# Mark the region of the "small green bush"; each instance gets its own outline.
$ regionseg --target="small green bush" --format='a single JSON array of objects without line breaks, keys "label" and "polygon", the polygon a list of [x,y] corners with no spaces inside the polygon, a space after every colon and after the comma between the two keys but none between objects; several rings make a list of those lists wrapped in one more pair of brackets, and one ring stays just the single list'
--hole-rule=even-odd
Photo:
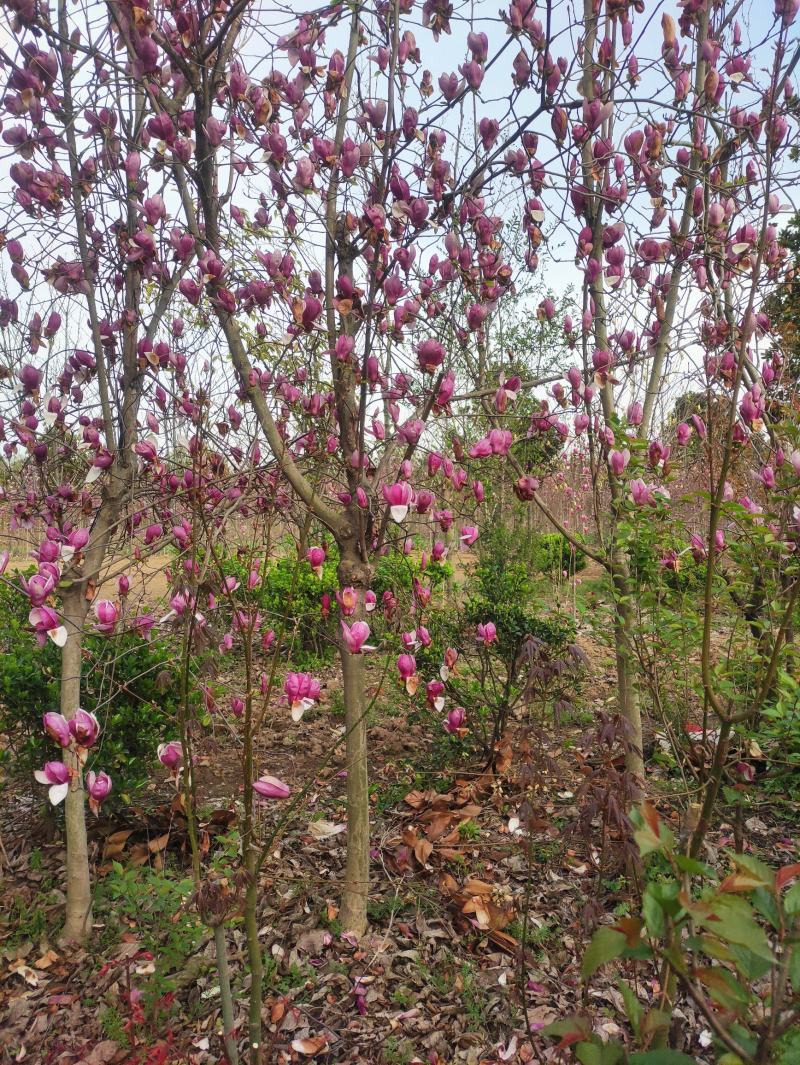
[{"label": "small green bush", "polygon": [[[250,568],[248,557],[229,556],[222,561],[220,566],[225,576],[234,576],[239,582],[239,587],[233,594],[234,601],[255,603],[263,615],[263,622],[279,633],[283,630],[285,641],[294,643],[292,650],[294,665],[301,666],[303,655],[327,657],[334,651],[333,636],[334,599],[338,584],[337,570],[339,558],[335,547],[330,547],[319,578],[312,570],[307,561],[288,556],[279,558],[269,563],[261,583],[255,590],[249,591],[247,585]],[[331,619],[322,618],[321,599],[326,592],[332,602]],[[225,601],[220,597],[220,606],[224,611]]]},{"label": "small green bush", "polygon": [[586,556],[579,550],[575,550],[563,534],[559,532],[552,532],[541,534],[535,534],[533,538],[533,565],[536,570],[543,574],[566,571],[571,572],[578,572],[584,569],[586,565]]},{"label": "small green bush", "polygon": [[384,592],[390,590],[396,595],[403,591],[411,592],[414,577],[435,590],[452,575],[452,567],[449,562],[429,563],[424,571],[421,567],[421,560],[417,557],[399,552],[392,552],[380,558],[374,570],[372,582],[372,588],[378,599],[379,603]]},{"label": "small green bush", "polygon": [[[84,647],[84,673],[81,694],[81,707],[96,714],[103,730],[92,763],[110,774],[115,785],[109,801],[123,799],[151,776],[158,744],[174,729],[178,703],[178,683],[174,671],[175,651],[167,642],[153,639],[149,644],[131,632],[118,636],[86,635]],[[28,600],[10,585],[0,585],[0,729],[7,737],[4,755],[8,768],[23,776],[56,756],[56,750],[42,730],[42,714],[59,707],[60,652],[50,641],[40,649],[27,624]]]},{"label": "small green bush", "polygon": [[504,658],[512,662],[529,636],[542,642],[554,653],[559,654],[575,637],[575,627],[568,618],[548,616],[535,611],[535,604],[496,600],[479,597],[470,597],[463,607],[463,620],[470,632],[480,623],[491,621],[496,625],[498,650]]}]

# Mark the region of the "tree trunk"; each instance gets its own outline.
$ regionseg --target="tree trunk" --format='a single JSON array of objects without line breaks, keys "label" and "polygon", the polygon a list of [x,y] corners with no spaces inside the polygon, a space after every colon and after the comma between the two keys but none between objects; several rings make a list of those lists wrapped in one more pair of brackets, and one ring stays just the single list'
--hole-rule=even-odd
[{"label": "tree trunk", "polygon": [[[346,737],[347,859],[339,918],[344,930],[362,936],[367,929],[367,902],[369,890],[370,838],[368,775],[368,749],[365,698],[365,671],[363,654],[350,654],[342,640],[340,648],[342,666]],[[348,623],[364,619],[364,594],[369,586],[369,567],[360,560],[353,545],[340,546],[339,584],[343,588],[351,585],[358,591],[358,605],[354,615],[347,619]]]},{"label": "tree trunk", "polygon": [[[65,749],[62,759],[72,775],[72,781],[65,802],[66,860],[66,904],[65,921],[61,939],[66,942],[84,943],[89,935],[92,918],[92,900],[86,824],[85,797],[82,766],[74,752]],[[69,609],[65,600],[64,607],[64,620],[68,634],[61,656],[60,711],[67,720],[72,719],[80,704],[84,612],[79,608]]]}]

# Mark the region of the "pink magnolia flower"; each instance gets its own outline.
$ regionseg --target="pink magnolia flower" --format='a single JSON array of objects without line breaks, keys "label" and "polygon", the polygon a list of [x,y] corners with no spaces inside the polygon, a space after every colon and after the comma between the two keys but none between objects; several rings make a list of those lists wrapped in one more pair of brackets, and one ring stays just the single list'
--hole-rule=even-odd
[{"label": "pink magnolia flower", "polygon": [[54,712],[48,712],[43,715],[43,724],[45,731],[49,737],[63,748],[68,747],[71,741],[71,737],[69,724],[62,714]]},{"label": "pink magnolia flower", "polygon": [[94,610],[97,621],[97,631],[109,634],[113,632],[119,619],[119,607],[113,602],[109,600],[100,600],[95,605]]},{"label": "pink magnolia flower", "polygon": [[323,567],[326,557],[326,552],[323,547],[315,546],[308,549],[306,557],[313,571],[318,577],[322,577]]},{"label": "pink magnolia flower", "polygon": [[273,629],[268,629],[262,633],[261,645],[263,651],[268,652],[272,646],[275,640],[275,633]]},{"label": "pink magnolia flower", "polygon": [[86,787],[89,797],[89,806],[93,813],[98,814],[102,802],[110,793],[112,789],[112,781],[108,774],[102,771],[96,773],[93,771],[89,771],[86,776]]},{"label": "pink magnolia flower", "polygon": [[684,447],[688,442],[691,435],[691,427],[686,423],[680,423],[676,430],[676,438],[679,445]]},{"label": "pink magnolia flower", "polygon": [[365,610],[368,614],[375,610],[377,603],[377,598],[375,593],[371,590],[367,590],[365,593]]},{"label": "pink magnolia flower", "polygon": [[241,697],[236,696],[231,699],[231,711],[235,717],[240,718],[243,716],[245,708],[245,704]]},{"label": "pink magnolia flower", "polygon": [[462,707],[455,707],[449,711],[444,722],[443,726],[446,732],[450,734],[457,734],[464,726],[466,719],[466,710]]},{"label": "pink magnolia flower", "polygon": [[692,534],[690,538],[690,547],[693,558],[698,563],[704,562],[707,557],[707,550],[704,542],[701,536],[697,534]]},{"label": "pink magnolia flower", "polygon": [[29,578],[21,577],[22,587],[34,607],[40,607],[44,605],[47,598],[54,590],[58,579],[58,570],[51,564],[45,563],[40,565],[40,571]]},{"label": "pink magnolia flower", "polygon": [[401,640],[404,648],[409,651],[413,651],[417,649],[419,643],[415,629],[401,633]]},{"label": "pink magnolia flower", "polygon": [[448,550],[444,542],[438,539],[434,544],[431,553],[431,560],[438,563],[442,561],[447,557]]},{"label": "pink magnolia flower", "polygon": [[70,733],[78,747],[88,749],[94,745],[98,738],[100,733],[99,723],[95,715],[82,709],[78,709],[68,724]]},{"label": "pink magnolia flower", "polygon": [[432,708],[440,712],[444,709],[445,701],[444,694],[445,690],[445,686],[443,682],[439,680],[431,680],[426,685],[426,697],[429,704]]},{"label": "pink magnolia flower", "polygon": [[654,507],[657,503],[660,496],[664,501],[669,499],[669,493],[665,488],[654,485],[648,485],[641,479],[632,480],[629,487],[632,501],[638,506],[646,505]]},{"label": "pink magnolia flower", "polygon": [[292,719],[297,722],[301,720],[304,713],[309,708],[319,699],[321,687],[320,682],[306,673],[294,673],[290,672],[286,676],[284,684],[284,691],[289,702]]},{"label": "pink magnolia flower", "polygon": [[776,487],[776,480],[774,470],[771,466],[768,465],[763,467],[759,473],[759,477],[762,483],[767,490],[774,490]]},{"label": "pink magnolia flower", "polygon": [[428,339],[423,341],[418,345],[417,350],[418,363],[423,372],[432,374],[443,363],[445,355],[444,349],[441,343],[435,339]]},{"label": "pink magnolia flower", "polygon": [[291,790],[287,784],[273,776],[265,774],[253,782],[253,788],[261,798],[282,800],[289,797]]},{"label": "pink magnolia flower", "polygon": [[36,633],[37,641],[43,647],[48,637],[59,647],[63,647],[67,640],[67,632],[66,627],[60,624],[59,616],[53,608],[45,606],[39,606],[31,610],[28,617],[29,623]]},{"label": "pink magnolia flower", "polygon": [[385,501],[389,504],[390,512],[393,521],[399,523],[404,520],[408,512],[413,496],[412,487],[406,482],[398,482],[391,485],[384,485],[382,490]]},{"label": "pink magnolia flower", "polygon": [[69,790],[70,774],[68,768],[60,761],[51,761],[44,764],[43,770],[35,770],[34,776],[38,783],[49,785],[48,797],[52,805],[57,805],[64,800]]},{"label": "pink magnolia flower", "polygon": [[398,603],[397,599],[391,590],[388,589],[383,592],[382,601],[384,616],[388,621],[392,618],[397,608]]},{"label": "pink magnolia flower", "polygon": [[416,670],[416,661],[414,655],[405,653],[398,656],[396,665],[401,679],[409,695],[414,695],[418,687],[419,679]]},{"label": "pink magnolia flower", "polygon": [[158,760],[176,777],[183,760],[183,754],[181,741],[176,740],[160,744],[157,751]]},{"label": "pink magnolia flower", "polygon": [[478,539],[479,533],[478,528],[471,526],[464,526],[461,528],[460,541],[464,546],[471,546]]},{"label": "pink magnolia flower", "polygon": [[340,608],[341,612],[344,616],[350,616],[354,613],[358,603],[358,593],[354,587],[350,586],[336,592],[336,598]]},{"label": "pink magnolia flower", "polygon": [[347,650],[350,654],[359,654],[367,650],[374,649],[365,643],[370,636],[370,627],[365,621],[356,621],[349,627],[344,621],[340,621],[342,637]]},{"label": "pink magnolia flower", "polygon": [[498,638],[495,624],[491,621],[477,624],[476,637],[477,643],[487,646],[495,642]]},{"label": "pink magnolia flower", "polygon": [[627,413],[627,419],[629,424],[633,426],[638,426],[642,423],[643,417],[643,407],[640,402],[636,401],[629,406]]},{"label": "pink magnolia flower", "polygon": [[0,553],[0,576],[6,571],[10,558],[10,554],[7,550]]},{"label": "pink magnolia flower", "polygon": [[133,624],[138,636],[143,639],[149,640],[153,626],[155,625],[155,618],[151,615],[147,614],[138,616],[134,619]]},{"label": "pink magnolia flower", "polygon": [[622,451],[613,450],[609,452],[609,465],[613,474],[619,477],[627,466],[630,460],[630,452],[627,448]]}]

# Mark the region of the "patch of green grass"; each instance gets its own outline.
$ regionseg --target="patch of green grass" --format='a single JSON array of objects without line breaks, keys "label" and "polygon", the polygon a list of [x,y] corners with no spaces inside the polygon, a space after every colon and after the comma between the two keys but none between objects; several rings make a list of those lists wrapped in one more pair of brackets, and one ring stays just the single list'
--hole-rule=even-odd
[{"label": "patch of green grass", "polygon": [[110,873],[97,884],[94,915],[106,924],[100,939],[100,949],[110,949],[123,932],[134,931],[140,938],[142,948],[153,955],[154,971],[144,978],[141,985],[147,1009],[156,1010],[163,997],[176,989],[172,975],[183,970],[188,959],[196,952],[204,933],[199,917],[189,902],[193,889],[192,879],[173,875],[169,871],[159,872],[146,867],[124,869],[120,863],[114,862]]},{"label": "patch of green grass", "polygon": [[309,966],[292,964],[284,974],[279,974],[280,960],[270,955],[265,959],[264,970],[264,986],[271,991],[286,995],[293,991],[304,988],[306,984],[314,979],[314,972]]},{"label": "patch of green grass", "polygon": [[526,928],[523,920],[517,918],[508,927],[508,932],[527,947],[538,946],[542,947],[560,936],[560,927],[554,922],[546,920],[539,925],[529,920]]},{"label": "patch of green grass", "polygon": [[12,897],[8,917],[8,927],[11,933],[9,943],[15,946],[27,940],[36,941],[50,931],[50,923],[46,909],[50,901],[50,890],[37,892],[32,899],[27,900],[19,896]]},{"label": "patch of green grass", "polygon": [[458,829],[458,833],[461,839],[467,841],[475,841],[480,837],[481,829],[479,825],[474,821],[470,819],[459,824]]},{"label": "patch of green grass", "polygon": [[545,865],[554,863],[561,858],[564,848],[563,842],[559,840],[547,841],[533,842],[531,846],[531,857],[533,861]]},{"label": "patch of green grass", "polygon": [[113,1006],[108,1006],[103,1009],[100,1014],[100,1024],[105,1038],[114,1041],[122,1048],[126,1048],[130,1045],[127,1033],[125,1029],[125,1019],[117,1008]]},{"label": "patch of green grass", "polygon": [[464,961],[461,966],[459,975],[462,987],[461,994],[461,1000],[463,1004],[468,1026],[471,1030],[481,1030],[485,1025],[485,1012],[484,1007],[486,996],[477,979],[475,967],[469,962]]},{"label": "patch of green grass", "polygon": [[397,914],[409,909],[409,904],[407,900],[403,899],[396,895],[376,900],[369,900],[367,904],[367,913],[369,920],[375,923],[382,923],[388,921]]},{"label": "patch of green grass", "polygon": [[411,1007],[415,1001],[415,997],[411,990],[405,987],[398,987],[393,992],[391,998],[392,1003],[402,1009],[407,1009]]},{"label": "patch of green grass", "polygon": [[413,1059],[415,1055],[413,1044],[407,1039],[400,1040],[394,1035],[388,1037],[384,1045],[382,1053],[382,1059],[385,1065],[408,1065]]}]

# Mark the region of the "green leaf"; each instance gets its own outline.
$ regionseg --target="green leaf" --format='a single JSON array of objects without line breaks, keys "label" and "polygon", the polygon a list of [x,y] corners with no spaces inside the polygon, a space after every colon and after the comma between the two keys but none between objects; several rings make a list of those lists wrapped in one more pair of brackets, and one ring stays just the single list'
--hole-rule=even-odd
[{"label": "green leaf", "polygon": [[694,975],[708,992],[712,1000],[725,1009],[739,1014],[749,1001],[749,994],[734,978],[732,974],[720,966],[697,968]]},{"label": "green leaf", "polygon": [[707,865],[680,853],[674,856],[675,865],[682,871],[693,875],[702,876],[713,879],[715,876],[714,871]]},{"label": "green leaf", "polygon": [[645,800],[637,810],[633,811],[632,820],[636,826],[636,830],[633,834],[636,842],[643,857],[654,852],[664,850],[671,852],[674,846],[674,835],[668,827],[662,820],[652,804]]},{"label": "green leaf", "polygon": [[624,1058],[624,1049],[622,1045],[615,1043],[606,1044],[591,1042],[583,1042],[575,1045],[575,1053],[581,1065],[617,1065]]},{"label": "green leaf", "polygon": [[783,904],[785,913],[790,916],[797,914],[800,910],[800,881],[797,881],[786,893],[784,897]]},{"label": "green leaf", "polygon": [[590,1035],[591,1029],[584,1017],[571,1016],[552,1022],[543,1029],[543,1035],[566,1039],[570,1042],[575,1042],[580,1038],[585,1038]]},{"label": "green leaf", "polygon": [[632,1053],[628,1059],[628,1065],[697,1065],[696,1059],[686,1054],[668,1048]]},{"label": "green leaf", "polygon": [[624,981],[620,980],[618,986],[623,999],[626,1016],[633,1029],[635,1036],[639,1037],[643,1013],[643,1008],[635,994],[628,984]]},{"label": "green leaf", "polygon": [[759,914],[766,919],[775,930],[780,930],[780,915],[777,901],[773,893],[763,888],[757,888],[753,894],[752,901],[754,907]]},{"label": "green leaf", "polygon": [[769,959],[755,954],[745,947],[734,944],[730,947],[733,960],[739,975],[745,977],[747,982],[752,983],[760,979],[770,971],[774,963],[774,959]]},{"label": "green leaf", "polygon": [[666,926],[665,915],[660,901],[655,890],[655,885],[651,883],[647,885],[642,901],[642,913],[648,933],[654,937],[662,937]]},{"label": "green leaf", "polygon": [[621,956],[626,946],[626,935],[608,926],[601,926],[595,933],[583,957],[581,969],[582,978],[586,980],[604,964]]},{"label": "green leaf", "polygon": [[748,855],[729,852],[729,857],[734,865],[750,874],[750,878],[757,883],[753,886],[772,887],[775,882],[775,872],[758,859]]},{"label": "green leaf", "polygon": [[698,907],[695,911],[695,919],[711,933],[724,942],[745,947],[758,957],[772,960],[773,952],[765,933],[755,920],[752,909],[745,899],[729,895],[723,895],[712,900],[710,912],[703,912],[704,908]]}]

